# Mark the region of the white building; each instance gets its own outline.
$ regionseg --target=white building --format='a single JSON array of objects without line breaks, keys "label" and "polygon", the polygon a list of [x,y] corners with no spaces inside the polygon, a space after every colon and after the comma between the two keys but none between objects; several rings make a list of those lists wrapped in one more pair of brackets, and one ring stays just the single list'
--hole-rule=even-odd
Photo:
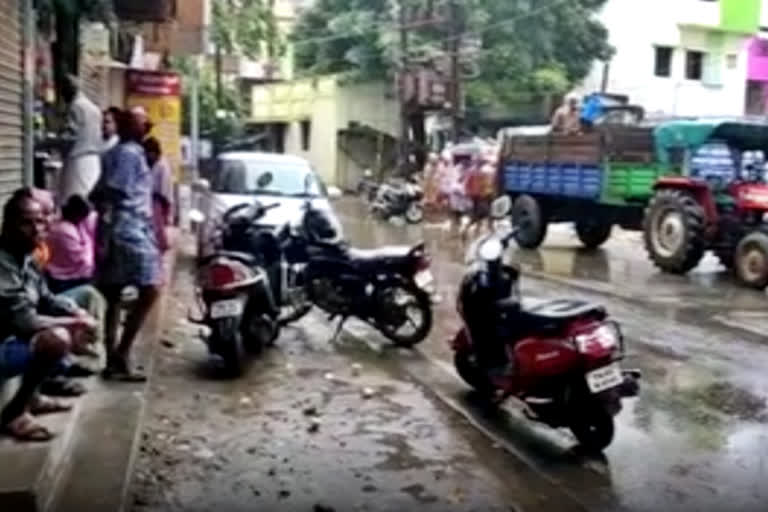
[{"label": "white building", "polygon": [[721,115],[742,115],[745,110],[747,91],[748,59],[748,41],[758,33],[761,20],[761,4],[768,2],[761,0],[609,0],[598,17],[609,31],[609,38],[616,51],[610,65],[598,62],[577,92],[586,93],[601,90],[604,83],[606,92],[629,95],[631,103],[643,106],[648,114],[712,116]]}]

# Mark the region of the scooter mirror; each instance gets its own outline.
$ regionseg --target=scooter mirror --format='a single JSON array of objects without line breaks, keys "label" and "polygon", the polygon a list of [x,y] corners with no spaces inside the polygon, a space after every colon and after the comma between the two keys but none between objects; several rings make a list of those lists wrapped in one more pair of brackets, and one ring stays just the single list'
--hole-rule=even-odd
[{"label": "scooter mirror", "polygon": [[210,182],[206,179],[198,179],[193,183],[192,187],[195,192],[203,193],[210,190]]},{"label": "scooter mirror", "polygon": [[200,210],[196,209],[192,209],[189,213],[189,220],[193,223],[200,224],[204,222],[205,220],[205,214],[203,214]]},{"label": "scooter mirror", "polygon": [[512,207],[512,203],[509,196],[503,195],[494,200],[491,205],[491,210],[490,214],[493,219],[502,219],[509,215]]}]

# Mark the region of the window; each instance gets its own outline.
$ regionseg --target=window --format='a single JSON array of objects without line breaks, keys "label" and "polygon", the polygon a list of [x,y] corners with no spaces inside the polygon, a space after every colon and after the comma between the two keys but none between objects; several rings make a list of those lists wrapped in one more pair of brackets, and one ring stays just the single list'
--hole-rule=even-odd
[{"label": "window", "polygon": [[671,77],[673,50],[671,47],[656,46],[655,49],[655,53],[654,74],[658,77]]},{"label": "window", "polygon": [[311,146],[311,120],[304,120],[300,122],[301,138],[301,143],[302,151],[309,151]]},{"label": "window", "polygon": [[738,55],[732,54],[730,54],[726,56],[726,65],[728,69],[736,69],[738,65]]},{"label": "window", "polygon": [[686,53],[685,78],[691,80],[701,80],[703,75],[704,53],[700,51],[688,50]]}]

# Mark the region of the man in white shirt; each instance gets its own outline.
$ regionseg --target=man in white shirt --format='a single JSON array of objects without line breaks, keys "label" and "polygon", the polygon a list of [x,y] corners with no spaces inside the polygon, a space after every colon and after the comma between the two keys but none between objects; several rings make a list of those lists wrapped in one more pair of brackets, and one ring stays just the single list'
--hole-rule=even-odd
[{"label": "man in white shirt", "polygon": [[101,172],[101,164],[100,155],[103,147],[102,118],[101,110],[79,89],[76,77],[70,77],[62,92],[65,100],[69,105],[69,110],[67,131],[72,143],[60,181],[58,198],[59,204],[63,204],[73,195],[88,197],[99,179]]}]

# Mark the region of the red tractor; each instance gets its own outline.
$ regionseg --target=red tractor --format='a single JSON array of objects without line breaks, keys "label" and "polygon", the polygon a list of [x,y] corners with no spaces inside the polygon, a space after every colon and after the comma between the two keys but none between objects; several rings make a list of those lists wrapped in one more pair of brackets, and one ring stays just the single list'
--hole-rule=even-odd
[{"label": "red tractor", "polygon": [[726,267],[734,270],[740,281],[753,288],[764,289],[768,284],[768,186],[765,180],[764,162],[768,152],[768,124],[745,121],[687,121],[663,124],[655,130],[656,148],[660,161],[681,169],[679,175],[667,175],[658,179],[654,187],[655,193],[648,204],[644,218],[644,233],[645,245],[650,257],[659,268],[670,273],[683,274],[696,267],[706,250],[712,250]]}]

